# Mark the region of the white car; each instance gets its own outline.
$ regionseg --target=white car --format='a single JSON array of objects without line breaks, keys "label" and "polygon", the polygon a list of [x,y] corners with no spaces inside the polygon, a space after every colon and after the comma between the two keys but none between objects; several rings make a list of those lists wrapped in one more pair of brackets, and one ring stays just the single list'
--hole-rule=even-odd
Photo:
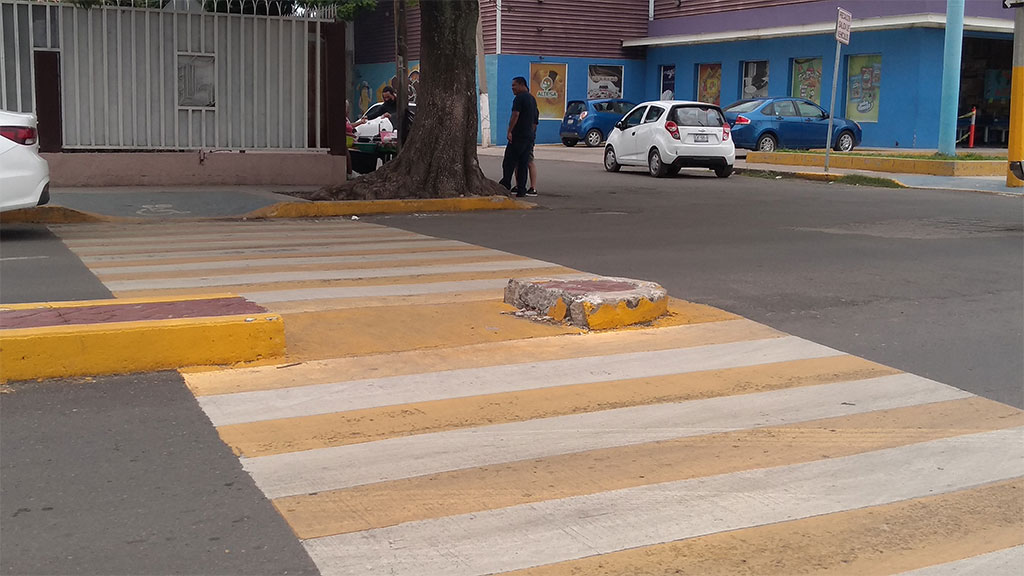
[{"label": "white car", "polygon": [[653,177],[675,175],[682,167],[700,167],[713,169],[718,177],[725,178],[732,174],[735,158],[735,147],[730,135],[730,127],[719,107],[713,104],[690,101],[662,100],[642,103],[636,106],[619,121],[607,139],[604,160],[604,168],[610,172],[618,171],[621,166],[646,166]]},{"label": "white car", "polygon": [[5,211],[42,205],[49,201],[49,164],[38,154],[38,135],[35,115],[15,113],[0,110],[0,211]]}]

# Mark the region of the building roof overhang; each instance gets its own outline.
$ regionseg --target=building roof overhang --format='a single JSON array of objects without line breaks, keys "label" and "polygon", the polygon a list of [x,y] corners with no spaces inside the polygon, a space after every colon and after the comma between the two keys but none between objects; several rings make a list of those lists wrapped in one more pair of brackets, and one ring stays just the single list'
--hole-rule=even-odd
[{"label": "building roof overhang", "polygon": [[[726,31],[710,33],[649,37],[622,41],[623,47],[660,47],[768,39],[825,34],[832,34],[835,30],[835,21],[771,28]],[[859,19],[854,20],[851,27],[852,32],[859,32],[916,28],[933,28],[944,29],[946,25],[946,15],[930,13]],[[964,31],[1013,34],[1014,24],[1012,20],[980,17],[964,17]]]}]

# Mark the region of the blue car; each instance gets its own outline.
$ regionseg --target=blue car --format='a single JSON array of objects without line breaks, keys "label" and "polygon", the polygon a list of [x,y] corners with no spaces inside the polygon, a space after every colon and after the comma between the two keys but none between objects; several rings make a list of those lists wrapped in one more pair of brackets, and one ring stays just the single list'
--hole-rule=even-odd
[{"label": "blue car", "polygon": [[[804,99],[786,97],[743,100],[733,103],[724,109],[726,119],[732,127],[731,134],[736,147],[767,152],[784,149],[826,148],[829,119],[829,113],[813,102]],[[850,151],[861,143],[862,128],[857,122],[841,118],[833,118],[832,148],[838,151]]]},{"label": "blue car", "polygon": [[614,128],[616,123],[628,112],[634,108],[634,103],[620,99],[598,99],[600,100],[572,101],[567,103],[566,113],[561,124],[560,134],[563,145],[570,147],[574,146],[581,140],[589,147],[597,147],[604,141]]}]

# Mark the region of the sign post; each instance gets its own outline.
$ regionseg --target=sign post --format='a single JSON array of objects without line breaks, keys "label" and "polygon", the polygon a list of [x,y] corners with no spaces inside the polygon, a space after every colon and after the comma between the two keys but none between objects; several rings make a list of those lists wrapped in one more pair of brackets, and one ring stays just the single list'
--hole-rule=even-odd
[{"label": "sign post", "polygon": [[838,8],[838,12],[835,35],[837,41],[833,74],[829,113],[828,130],[826,142],[826,152],[824,170],[827,174],[829,172],[830,154],[832,142],[834,111],[840,63],[841,45],[849,45],[850,39],[852,19],[852,14],[842,8]]}]

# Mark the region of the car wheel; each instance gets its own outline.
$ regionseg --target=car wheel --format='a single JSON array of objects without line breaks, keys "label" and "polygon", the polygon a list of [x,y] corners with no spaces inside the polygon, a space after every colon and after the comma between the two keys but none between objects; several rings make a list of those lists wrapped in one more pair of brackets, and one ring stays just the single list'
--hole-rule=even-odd
[{"label": "car wheel", "polygon": [[595,128],[588,131],[585,136],[585,142],[588,147],[595,147],[599,146],[603,139],[603,134],[597,129]]},{"label": "car wheel", "polygon": [[777,148],[777,141],[773,135],[765,134],[758,139],[756,149],[761,152],[774,152]]},{"label": "car wheel", "polygon": [[718,178],[728,178],[733,172],[734,167],[731,165],[728,165],[720,167],[714,169],[715,173]]},{"label": "car wheel", "polygon": [[681,169],[681,167],[671,166],[667,169],[666,176],[668,177],[672,177],[678,175]]},{"label": "car wheel", "polygon": [[839,135],[834,148],[837,151],[848,152],[854,149],[854,138],[852,133],[848,131],[844,131]]},{"label": "car wheel", "polygon": [[562,141],[563,145],[567,147],[574,147],[578,142],[578,140],[569,138],[563,138]]},{"label": "car wheel", "polygon": [[659,152],[657,148],[653,148],[649,154],[648,162],[649,172],[652,177],[661,178],[667,174],[667,169],[663,162]]},{"label": "car wheel", "polygon": [[620,166],[617,160],[615,152],[612,146],[607,146],[605,151],[604,164],[606,171],[613,172],[619,172]]}]

